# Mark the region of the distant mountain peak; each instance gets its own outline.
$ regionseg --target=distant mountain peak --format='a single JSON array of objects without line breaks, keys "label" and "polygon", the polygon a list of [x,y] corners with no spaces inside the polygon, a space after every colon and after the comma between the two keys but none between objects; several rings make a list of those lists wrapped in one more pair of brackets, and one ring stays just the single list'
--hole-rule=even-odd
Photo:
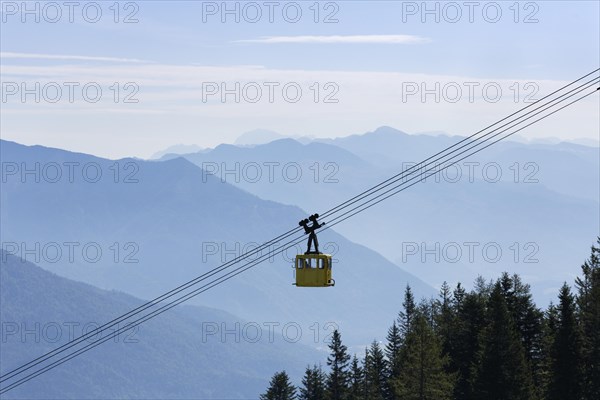
[{"label": "distant mountain peak", "polygon": [[270,142],[266,144],[276,147],[283,147],[287,148],[296,147],[302,147],[306,145],[304,144],[303,144],[296,140],[292,138],[282,138]]},{"label": "distant mountain peak", "polygon": [[367,134],[386,135],[407,135],[407,133],[399,130],[395,128],[388,126],[381,126],[377,128],[372,132],[368,132]]},{"label": "distant mountain peak", "polygon": [[187,144],[177,144],[168,147],[153,154],[149,159],[159,159],[163,157],[168,154],[171,155],[176,154],[178,155],[198,152],[203,150],[203,148],[197,145],[193,144],[185,145]]}]

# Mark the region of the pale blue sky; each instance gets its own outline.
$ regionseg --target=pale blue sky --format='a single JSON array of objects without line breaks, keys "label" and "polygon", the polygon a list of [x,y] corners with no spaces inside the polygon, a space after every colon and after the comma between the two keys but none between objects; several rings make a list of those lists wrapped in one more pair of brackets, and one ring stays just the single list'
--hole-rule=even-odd
[{"label": "pale blue sky", "polygon": [[[98,2],[103,14],[96,23],[87,22],[81,13],[86,1],[74,9],[73,22],[69,22],[68,8],[61,7],[62,16],[57,23],[50,23],[56,12],[44,3],[38,3],[40,23],[34,22],[35,14],[23,15],[20,1],[2,3],[1,43],[3,84],[12,83],[98,82],[104,89],[102,100],[93,104],[82,100],[51,102],[20,101],[19,93],[2,99],[2,138],[30,144],[38,143],[114,157],[129,155],[145,156],[174,143],[194,143],[205,147],[232,141],[242,133],[259,127],[296,135],[338,136],[359,133],[387,124],[410,132],[441,130],[465,135],[524,105],[520,98],[514,101],[514,84],[525,96],[527,83],[534,82],[539,96],[598,67],[600,63],[600,9],[597,1],[474,2],[473,22],[469,22],[468,2],[427,2],[429,8],[439,7],[439,23],[433,14],[421,15],[423,2],[362,1],[318,2],[319,22],[315,23],[315,1],[298,2],[303,13],[296,24],[284,20],[283,7],[287,7],[287,18],[294,18],[296,6],[290,2],[274,2],[274,23],[268,21],[269,7],[258,1],[263,16],[256,24],[244,20],[255,16],[255,8],[239,1],[240,23],[236,23],[232,14],[222,24],[220,10],[214,15],[202,15],[223,2],[161,1],[120,2],[119,23],[114,23],[114,1]],[[274,102],[202,102],[203,82],[249,82],[298,82],[303,91],[302,101],[292,104],[276,97]],[[474,81],[499,84],[503,89],[502,102],[492,103],[479,99],[471,103],[466,97],[459,102],[403,101],[400,92],[405,82],[461,83]],[[531,133],[532,137],[593,138],[598,136],[598,100],[596,96],[577,110],[571,111]],[[338,104],[309,101],[313,82],[319,83],[320,97],[327,93],[326,82],[336,83]],[[122,87],[132,81],[139,90],[136,104],[114,103],[111,82],[118,82],[120,101],[131,88]],[[131,12],[138,23],[122,23]],[[495,24],[487,21],[495,18],[497,8],[503,13]],[[323,23],[330,13],[339,22]],[[94,18],[94,7],[88,6],[88,17]],[[452,24],[457,9],[463,16]],[[525,23],[528,18],[538,22]]]}]

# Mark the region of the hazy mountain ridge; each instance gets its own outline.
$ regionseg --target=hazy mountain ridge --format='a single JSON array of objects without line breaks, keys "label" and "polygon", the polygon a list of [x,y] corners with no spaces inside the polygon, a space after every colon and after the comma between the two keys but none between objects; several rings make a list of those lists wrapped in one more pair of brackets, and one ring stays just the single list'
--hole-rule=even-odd
[{"label": "hazy mountain ridge", "polygon": [[[385,331],[401,306],[401,292],[408,282],[415,290],[417,297],[435,295],[433,290],[404,269],[437,285],[444,280],[469,284],[476,275],[497,276],[500,271],[518,272],[531,284],[540,305],[546,292],[553,297],[559,284],[578,273],[577,267],[588,253],[588,238],[597,235],[598,201],[594,194],[597,171],[597,150],[569,143],[526,145],[504,141],[469,161],[500,164],[504,175],[498,183],[477,177],[474,182],[427,181],[335,228],[339,231],[395,260],[403,270],[367,248],[351,242],[331,230],[318,236],[338,261],[333,268],[337,286],[323,291],[293,288],[289,258],[275,258],[194,299],[193,303],[209,307],[204,321],[231,322],[237,318],[215,309],[222,309],[253,323],[298,324],[303,331],[303,342],[322,348],[328,332],[323,327],[339,326],[353,351],[373,339],[373,332]],[[78,258],[71,263],[41,261],[40,266],[68,277],[150,299],[239,254],[249,244],[262,242],[288,230],[307,214],[342,201],[383,178],[422,153],[428,156],[443,148],[435,137],[422,138],[423,146],[412,144],[410,136],[387,129],[350,140],[352,144],[300,143],[288,138],[253,147],[223,145],[203,153],[193,153],[195,164],[247,163],[294,162],[310,174],[313,163],[334,162],[338,168],[335,183],[303,181],[247,182],[227,182],[181,157],[159,162],[133,159],[112,160],[56,149],[0,141],[2,161],[17,167],[71,163],[93,167],[85,180],[77,169],[72,183],[63,167],[63,178],[54,184],[43,172],[38,183],[32,173],[2,176],[2,245],[79,241],[99,243],[106,256],[95,264]],[[505,255],[499,262],[486,262],[478,252],[475,261],[437,262],[418,253],[406,257],[405,246],[471,242],[500,244]],[[150,371],[137,371],[131,380],[102,366],[121,354],[108,353],[97,359],[98,373],[115,382],[116,391],[106,394],[102,386],[91,385],[98,396],[125,397],[132,386],[149,381],[147,398],[154,395],[152,384],[161,380]],[[2,297],[2,321],[19,321],[19,316],[31,316],[31,320],[49,321],[40,306],[48,305],[64,311],[63,322],[80,311],[51,299],[36,304],[22,300],[22,309],[5,314],[6,299]],[[264,389],[264,380],[277,368],[268,363],[283,360],[275,353],[264,363],[266,370],[255,376],[237,368],[243,387],[255,391]],[[183,327],[172,334],[193,337],[202,321],[195,314],[196,307],[183,307],[174,318],[182,318]],[[137,300],[115,292],[109,294],[118,301],[98,314],[103,321],[134,308]],[[521,248],[518,262],[512,261],[511,244],[535,243],[535,263],[524,263],[525,249]],[[125,243],[136,243],[135,263],[123,263]],[[519,182],[513,182],[510,166],[519,162]],[[75,370],[64,372],[65,385],[80,374]],[[26,362],[39,352],[24,358],[3,350],[3,355]],[[121,252],[116,263],[110,245],[118,242]],[[92,182],[94,168],[100,168],[103,177],[97,182]],[[206,255],[205,244],[218,247],[218,253]],[[36,397],[44,388],[35,386],[33,396],[28,391],[23,397]],[[537,163],[537,172],[522,167],[529,162]],[[297,354],[293,346],[287,354],[294,364]],[[100,298],[106,292],[85,286]],[[82,398],[77,388],[66,396]],[[226,378],[215,371],[214,381],[219,382]],[[537,182],[523,183],[524,176],[533,177]],[[250,347],[244,361],[255,358]],[[289,256],[303,251],[304,241]],[[299,204],[305,211],[279,203]],[[180,379],[196,382],[194,374]],[[30,275],[26,281],[45,282]],[[315,325],[320,337],[312,341]],[[164,384],[159,390],[178,390]],[[79,320],[96,311],[91,307]],[[177,352],[190,353],[186,344]],[[459,140],[442,136],[442,142]],[[217,396],[218,390],[204,396]],[[2,296],[11,292],[3,287]]]},{"label": "hazy mountain ridge", "polygon": [[[266,333],[259,342],[251,342],[243,338],[237,344],[231,335],[222,340],[220,334],[208,335],[203,324],[226,323],[227,329],[233,329],[237,323],[244,327],[245,322],[227,313],[209,308],[183,305],[143,324],[137,329],[109,341],[15,389],[3,397],[8,399],[89,398],[216,398],[255,398],[264,386],[271,371],[284,365],[300,374],[305,362],[303,354],[309,353],[318,358],[320,354],[300,344],[290,344],[282,340],[269,344]],[[92,329],[142,304],[141,300],[120,292],[101,290],[89,285],[59,277],[32,264],[0,251],[1,260],[0,277],[3,335],[0,356],[3,373],[35,358],[84,333],[84,329]]]},{"label": "hazy mountain ridge", "polygon": [[171,154],[185,154],[187,153],[203,151],[203,148],[197,145],[193,144],[188,145],[184,144],[180,144],[176,145],[173,145],[154,153],[149,159],[159,159],[166,155]]},{"label": "hazy mountain ridge", "polygon": [[[162,162],[136,160],[138,183],[115,183],[111,174],[96,184],[79,180],[73,183],[23,182],[13,177],[2,185],[2,241],[30,245],[78,241],[82,243],[95,242],[100,244],[104,257],[96,263],[87,262],[79,255],[74,262],[65,264],[40,261],[40,266],[65,276],[110,289],[118,289],[142,298],[151,298],[195,277],[246,250],[289,230],[308,214],[300,209],[264,200],[219,180],[182,158]],[[306,236],[298,235],[302,243],[284,257],[279,256],[194,299],[193,303],[218,308],[254,322],[276,321],[283,325],[289,322],[301,324],[306,340],[311,326],[333,322],[347,327],[349,345],[370,343],[373,326],[385,327],[400,308],[402,298],[395,294],[410,282],[418,295],[432,295],[433,289],[369,249],[352,243],[333,231],[326,231],[319,237],[323,250],[334,253],[336,288],[314,291],[294,287],[291,259],[298,252],[304,252]],[[47,148],[31,154],[25,146],[2,143],[2,158],[13,162],[46,163],[69,157],[69,152]],[[133,251],[123,247],[131,242],[138,246],[133,256],[138,262],[125,264],[122,259]],[[115,161],[93,158],[107,172]],[[116,242],[121,250],[117,262],[113,261],[114,251],[111,247]],[[353,299],[353,307],[346,307],[347,299]],[[322,346],[324,341],[320,340],[314,346]],[[218,252],[208,254],[216,247]]]},{"label": "hazy mountain ridge", "polygon": [[[586,254],[588,238],[599,234],[596,222],[599,218],[600,164],[599,149],[566,142],[556,144],[520,143],[509,139],[487,148],[437,176],[417,185],[341,225],[337,229],[346,236],[377,251],[433,285],[438,285],[441,278],[470,284],[478,274],[493,277],[505,270],[524,273],[533,283],[536,296],[541,303],[547,301],[565,279],[569,279],[578,272],[574,268]],[[336,183],[306,182],[302,185],[295,185],[280,179],[268,184],[263,182],[233,181],[229,175],[228,181],[258,196],[312,210],[322,210],[341,202],[463,139],[458,136],[410,135],[390,127],[381,127],[365,134],[312,142],[327,144],[330,151],[321,154],[320,164],[330,161],[337,166]],[[204,154],[183,155],[200,166],[205,162],[229,166],[241,161],[263,163],[268,160],[293,159],[309,166],[313,160],[305,145],[302,152],[274,142],[252,148],[221,146]],[[504,256],[494,263],[484,259],[482,252],[484,246],[500,247]],[[462,254],[457,261],[445,261],[444,249],[455,249],[457,243]],[[364,163],[355,164],[351,159],[340,157],[340,148],[355,155]],[[476,241],[478,248],[477,257],[471,261],[467,244]],[[439,246],[434,255],[427,256],[427,250]]]}]

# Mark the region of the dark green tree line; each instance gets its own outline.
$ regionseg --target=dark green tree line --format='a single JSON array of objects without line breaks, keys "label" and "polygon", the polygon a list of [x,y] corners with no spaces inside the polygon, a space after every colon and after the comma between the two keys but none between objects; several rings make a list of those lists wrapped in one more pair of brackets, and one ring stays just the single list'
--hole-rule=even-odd
[{"label": "dark green tree line", "polygon": [[[375,340],[365,350],[364,357],[351,356],[342,341],[340,332],[335,331],[329,344],[328,372],[316,366],[306,368],[299,391],[299,399],[366,400],[600,400],[600,236],[572,289],[565,283],[558,293],[558,301],[542,311],[533,301],[529,285],[525,284],[518,275],[502,274],[495,282],[477,278],[472,290],[468,291],[459,283],[453,289],[444,281],[437,299],[424,300],[417,304],[410,286],[405,287],[401,311],[389,327],[384,344]],[[274,375],[267,392],[260,399],[296,399],[296,391],[284,371]]]}]

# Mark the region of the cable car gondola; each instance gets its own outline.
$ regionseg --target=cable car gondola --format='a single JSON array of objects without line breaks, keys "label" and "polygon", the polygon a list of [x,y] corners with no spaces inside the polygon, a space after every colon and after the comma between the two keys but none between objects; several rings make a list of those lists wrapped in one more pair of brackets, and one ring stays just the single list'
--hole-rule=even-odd
[{"label": "cable car gondola", "polygon": [[[326,224],[324,223],[319,224],[317,220],[319,214],[313,214],[307,219],[301,220],[298,224],[304,228],[305,233],[309,235],[308,239],[307,250],[304,254],[300,254],[296,256],[294,264],[296,281],[295,285],[299,287],[325,287],[334,286],[335,282],[332,278],[332,255],[320,253],[318,247],[318,242],[315,230]],[[311,251],[311,244],[314,244],[315,251]],[[308,225],[310,220],[311,226]]]}]

